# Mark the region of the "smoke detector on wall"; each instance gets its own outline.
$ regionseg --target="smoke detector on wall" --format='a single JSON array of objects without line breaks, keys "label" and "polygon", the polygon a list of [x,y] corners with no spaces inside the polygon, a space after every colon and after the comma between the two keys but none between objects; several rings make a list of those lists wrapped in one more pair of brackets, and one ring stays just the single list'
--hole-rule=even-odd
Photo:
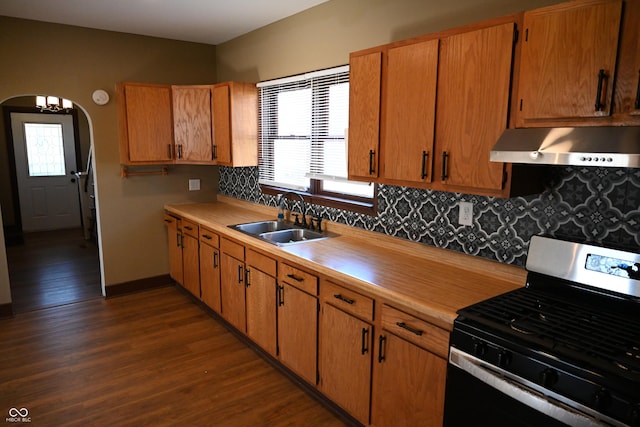
[{"label": "smoke detector on wall", "polygon": [[93,101],[98,105],[104,105],[108,103],[109,101],[109,96],[107,92],[101,89],[100,89],[93,91],[92,97]]}]

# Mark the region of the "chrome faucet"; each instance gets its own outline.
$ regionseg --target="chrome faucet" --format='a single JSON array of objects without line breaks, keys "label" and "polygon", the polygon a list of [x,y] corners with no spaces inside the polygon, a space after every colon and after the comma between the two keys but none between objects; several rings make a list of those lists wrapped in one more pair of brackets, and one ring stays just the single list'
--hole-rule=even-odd
[{"label": "chrome faucet", "polygon": [[[285,199],[288,195],[296,196],[300,199],[301,207],[300,207],[302,218],[301,223],[297,215],[295,215],[295,224],[301,226],[305,229],[308,225],[306,219],[306,205],[303,197],[301,194],[291,191],[279,195],[280,198]],[[293,213],[293,205],[289,210]]]}]

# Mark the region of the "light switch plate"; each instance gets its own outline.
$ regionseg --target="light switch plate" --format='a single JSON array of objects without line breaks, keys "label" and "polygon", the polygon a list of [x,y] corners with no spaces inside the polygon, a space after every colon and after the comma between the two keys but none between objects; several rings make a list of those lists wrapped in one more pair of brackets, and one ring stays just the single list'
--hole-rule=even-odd
[{"label": "light switch plate", "polygon": [[200,179],[189,179],[189,191],[195,191],[200,190]]},{"label": "light switch plate", "polygon": [[471,202],[467,202],[461,201],[459,204],[459,225],[471,226],[473,221],[473,205]]}]

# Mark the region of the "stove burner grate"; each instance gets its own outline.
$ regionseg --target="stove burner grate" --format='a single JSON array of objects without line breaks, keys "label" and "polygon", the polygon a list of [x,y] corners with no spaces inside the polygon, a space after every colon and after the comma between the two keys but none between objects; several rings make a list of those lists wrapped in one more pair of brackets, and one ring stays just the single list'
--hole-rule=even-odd
[{"label": "stove burner grate", "polygon": [[498,329],[509,335],[523,340],[535,342],[550,353],[564,355],[593,365],[600,366],[610,371],[621,371],[626,375],[640,375],[640,317],[633,318],[595,306],[579,303],[571,299],[529,288],[523,288],[493,298],[463,309],[459,313],[464,316],[487,326]]}]

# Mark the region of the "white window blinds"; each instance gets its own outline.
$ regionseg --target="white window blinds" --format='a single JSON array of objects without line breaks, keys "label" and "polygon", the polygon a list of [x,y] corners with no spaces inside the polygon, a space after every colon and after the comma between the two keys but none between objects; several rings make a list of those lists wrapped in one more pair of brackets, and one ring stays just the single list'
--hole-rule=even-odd
[{"label": "white window blinds", "polygon": [[310,179],[335,180],[347,180],[347,158],[345,136],[348,123],[349,66],[344,66],[307,74],[259,83],[260,109],[259,149],[260,153],[259,170],[259,180],[262,184],[306,191],[310,185]]}]

